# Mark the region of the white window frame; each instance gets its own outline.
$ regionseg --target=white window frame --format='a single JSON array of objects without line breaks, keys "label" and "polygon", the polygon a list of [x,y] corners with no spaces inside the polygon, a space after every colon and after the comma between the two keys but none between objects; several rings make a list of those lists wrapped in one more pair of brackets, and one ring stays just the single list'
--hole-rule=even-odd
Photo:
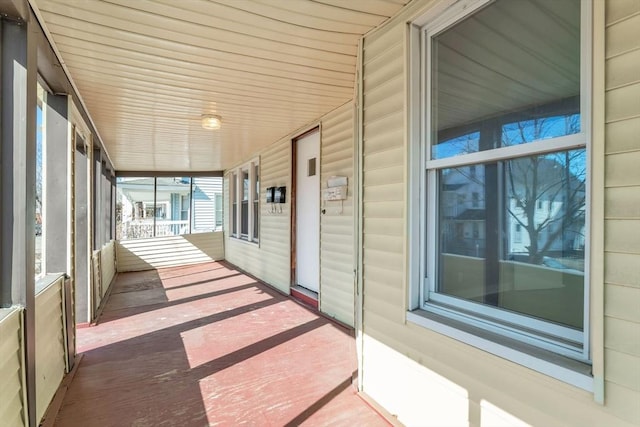
[{"label": "white window frame", "polygon": [[[451,325],[467,325],[473,330],[487,331],[489,335],[501,337],[555,353],[588,364],[590,360],[589,297],[589,248],[587,235],[585,249],[584,304],[584,325],[583,332],[487,306],[482,306],[436,293],[437,225],[437,174],[439,169],[492,162],[579,148],[586,149],[586,207],[585,230],[590,230],[591,134],[591,59],[592,32],[591,21],[592,7],[591,0],[583,0],[581,8],[581,67],[580,99],[581,133],[530,143],[438,159],[431,159],[431,102],[431,38],[490,4],[493,0],[445,0],[436,4],[429,12],[415,20],[409,28],[408,43],[408,139],[420,143],[410,143],[408,156],[410,160],[408,225],[410,266],[409,273],[409,302],[407,320],[421,325],[588,390],[593,386],[591,378],[540,360],[505,346]],[[524,328],[547,332],[555,336],[550,338],[540,333],[532,333]],[[441,320],[433,321],[431,314]]]},{"label": "white window frame", "polygon": [[236,237],[236,233],[238,232],[237,215],[234,214],[234,206],[236,206],[236,213],[237,211],[237,199],[236,195],[237,191],[237,171],[233,170],[229,175],[229,228],[230,226],[229,235],[232,237]]},{"label": "white window frame", "polygon": [[[231,227],[230,237],[240,240],[253,243],[259,243],[259,235],[260,231],[258,226],[257,234],[254,234],[254,222],[257,221],[259,225],[259,218],[254,218],[254,201],[260,203],[260,194],[255,194],[256,178],[255,170],[260,168],[259,156],[246,163],[232,170],[229,175],[230,183],[230,201],[229,205],[231,221],[230,225]],[[242,201],[244,188],[243,181],[243,173],[247,173],[249,180],[248,186],[247,215],[247,234],[242,234]],[[233,216],[233,208],[234,200],[237,206],[235,218]],[[236,232],[233,234],[233,224],[234,220],[236,224]],[[258,207],[258,216],[260,210]]]}]

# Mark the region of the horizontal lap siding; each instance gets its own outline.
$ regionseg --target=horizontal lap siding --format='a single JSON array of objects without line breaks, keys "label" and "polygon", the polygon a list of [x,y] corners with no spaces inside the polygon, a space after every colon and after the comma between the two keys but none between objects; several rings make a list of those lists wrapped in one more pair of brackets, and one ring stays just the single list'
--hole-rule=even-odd
[{"label": "horizontal lap siding", "polygon": [[[338,201],[325,203],[326,215],[321,216],[321,255],[320,266],[321,270],[320,307],[322,311],[348,325],[354,326],[353,252],[354,242],[353,204],[353,131],[353,104],[349,102],[321,118],[321,155],[320,162],[321,184],[324,189],[329,176],[347,176],[349,189],[348,199],[344,201],[341,215]],[[273,144],[263,151],[255,154],[260,156],[260,244],[251,243],[233,238],[227,233],[225,237],[225,258],[231,263],[287,294],[290,292],[291,270],[291,166],[292,140],[300,134],[294,133]],[[286,204],[269,206],[265,201],[265,188],[287,186]],[[230,171],[226,171],[224,179],[224,194],[225,230],[231,230],[229,188]]]},{"label": "horizontal lap siding", "polygon": [[37,419],[41,420],[64,376],[66,367],[65,362],[65,344],[63,332],[63,312],[62,295],[64,278],[60,279],[40,293],[36,295],[36,309],[35,313],[36,325],[35,329],[36,341],[36,405]]},{"label": "horizontal lap siding", "polygon": [[217,178],[203,178],[193,177],[193,188],[194,192],[193,199],[193,230],[215,230],[217,220],[216,215],[215,196],[222,194],[222,180]]},{"label": "horizontal lap siding", "polygon": [[[17,308],[0,320],[0,381],[2,385],[0,387],[0,419],[3,425],[18,426],[24,426],[24,412],[25,408],[23,399],[24,395],[23,383],[21,338],[21,321],[22,311]],[[3,309],[2,312],[10,309]]]},{"label": "horizontal lap siding", "polygon": [[186,235],[161,237],[116,242],[117,272],[139,271],[219,260],[224,259],[224,241],[222,232],[211,232]]},{"label": "horizontal lap siding", "polygon": [[[640,53],[640,3],[636,0],[610,0],[606,2],[608,25],[606,31],[606,143],[605,306],[605,405],[596,404],[592,394],[404,320],[407,294],[406,210],[407,202],[405,123],[405,25],[429,7],[429,0],[417,0],[390,25],[364,38],[363,134],[363,283],[364,298],[363,329],[363,390],[406,423],[419,425],[443,422],[435,414],[440,412],[437,402],[438,393],[460,392],[464,402],[465,421],[472,425],[485,425],[480,421],[483,402],[488,402],[530,425],[640,425],[640,285],[640,177],[637,166],[640,162]],[[451,397],[439,402],[453,408],[461,400]],[[409,360],[417,362],[418,367],[402,368]],[[447,421],[455,420],[455,413]]]},{"label": "horizontal lap siding", "polygon": [[[92,316],[96,316],[97,311],[102,301],[103,294],[101,289],[102,285],[101,278],[102,274],[101,269],[101,251],[97,250],[98,251],[93,251],[91,258],[91,282],[93,289],[94,296],[93,301],[94,306],[92,312]],[[96,317],[92,317],[92,321],[93,319]]]},{"label": "horizontal lap siding", "polygon": [[605,396],[609,410],[623,419],[640,425],[640,180],[640,138],[640,14],[640,2],[631,0],[609,0],[606,7],[606,27],[605,171]]},{"label": "horizontal lap siding", "polygon": [[363,120],[363,266],[364,302],[364,328],[367,333],[382,335],[390,340],[402,335],[397,328],[402,324],[404,312],[405,248],[404,244],[406,192],[405,187],[404,70],[404,35],[403,26],[398,25],[370,42],[366,38],[364,43]]},{"label": "horizontal lap siding", "polygon": [[327,188],[327,179],[333,176],[345,176],[348,180],[348,198],[343,201],[331,201],[323,202],[323,209],[327,210],[321,217],[320,304],[320,310],[346,324],[354,327],[354,314],[355,298],[353,253],[354,249],[354,212],[353,197],[354,193],[353,170],[354,138],[353,103],[348,103],[324,117],[322,121],[320,175],[321,189]]},{"label": "horizontal lap siding", "polygon": [[114,277],[116,272],[115,255],[115,242],[112,240],[104,246],[101,250],[100,260],[101,264],[101,270],[102,296],[104,297]]},{"label": "horizontal lap siding", "polygon": [[[255,276],[285,293],[289,294],[290,278],[290,206],[291,186],[290,182],[291,154],[291,139],[285,138],[272,145],[260,154],[260,208],[259,231],[260,240],[259,244],[245,242],[229,237],[229,232],[226,233],[225,259],[247,272]],[[271,208],[265,201],[265,191],[267,187],[287,186],[286,203],[277,206],[278,211],[274,213],[270,212]],[[226,175],[224,189],[224,207],[226,222],[226,230],[231,230],[230,218],[229,185],[229,175]]]}]

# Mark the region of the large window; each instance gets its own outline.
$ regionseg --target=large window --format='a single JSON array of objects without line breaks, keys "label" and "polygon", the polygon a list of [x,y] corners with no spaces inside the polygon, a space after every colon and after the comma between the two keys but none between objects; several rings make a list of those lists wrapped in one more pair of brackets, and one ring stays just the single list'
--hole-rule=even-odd
[{"label": "large window", "polygon": [[236,169],[229,174],[230,186],[230,210],[232,215],[231,222],[231,236],[237,238],[253,242],[258,242],[259,236],[259,159],[254,160]]},{"label": "large window", "polygon": [[420,203],[413,224],[417,231],[414,253],[417,292],[414,306],[445,318],[585,362],[590,359],[587,342],[588,298],[585,279],[585,260],[587,201],[588,84],[585,67],[581,4],[579,0],[552,1],[534,0],[500,0],[475,2],[464,12],[455,6],[416,30],[414,40],[421,48],[420,74],[413,79],[416,89],[423,94],[420,103],[423,145],[416,164],[414,191]]},{"label": "large window", "polygon": [[116,238],[120,240],[128,240],[142,238],[177,235],[215,231],[221,219],[216,216],[223,214],[216,209],[216,199],[222,195],[222,177],[192,177],[177,176],[173,177],[117,177]]}]

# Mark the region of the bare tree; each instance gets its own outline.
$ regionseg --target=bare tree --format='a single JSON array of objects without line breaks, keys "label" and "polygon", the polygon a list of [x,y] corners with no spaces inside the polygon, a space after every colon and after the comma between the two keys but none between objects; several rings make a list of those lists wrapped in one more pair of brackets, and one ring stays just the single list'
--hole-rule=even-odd
[{"label": "bare tree", "polygon": [[[583,149],[578,149],[517,159],[506,162],[507,197],[515,201],[515,208],[507,203],[508,214],[528,233],[529,239],[528,252],[530,263],[542,264],[543,258],[558,240],[562,239],[563,249],[569,239],[568,234],[577,235],[582,232],[584,221],[585,189],[585,153]],[[548,136],[550,125],[545,118],[533,120],[526,124],[518,123],[520,143],[543,139]],[[574,115],[564,118],[565,134],[576,133],[580,117]],[[556,118],[552,126],[559,126]],[[546,204],[546,209],[541,207]]]}]

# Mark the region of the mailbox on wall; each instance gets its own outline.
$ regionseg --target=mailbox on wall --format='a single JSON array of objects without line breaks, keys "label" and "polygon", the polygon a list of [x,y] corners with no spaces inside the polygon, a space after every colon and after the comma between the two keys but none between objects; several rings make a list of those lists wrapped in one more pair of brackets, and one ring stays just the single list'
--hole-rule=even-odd
[{"label": "mailbox on wall", "polygon": [[266,190],[266,203],[274,203],[274,199],[275,187],[268,187]]},{"label": "mailbox on wall", "polygon": [[281,204],[286,202],[286,187],[277,187],[275,188],[274,197],[274,203],[281,203]]}]

